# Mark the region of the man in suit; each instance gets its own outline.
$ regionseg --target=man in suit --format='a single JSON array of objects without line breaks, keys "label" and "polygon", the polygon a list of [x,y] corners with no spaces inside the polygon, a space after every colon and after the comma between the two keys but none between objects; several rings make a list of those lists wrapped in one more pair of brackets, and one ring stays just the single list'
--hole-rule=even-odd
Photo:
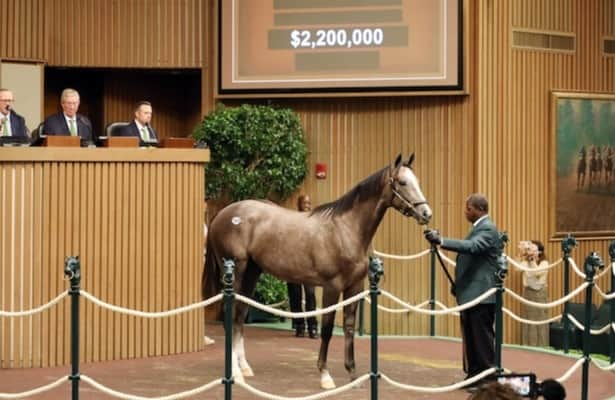
[{"label": "man in suit", "polygon": [[156,132],[150,124],[152,118],[153,110],[150,102],[146,101],[141,101],[136,104],[134,114],[135,118],[132,122],[122,129],[120,131],[118,136],[139,137],[139,146],[154,146],[158,144],[158,137]]},{"label": "man in suit", "polygon": [[0,137],[21,137],[28,138],[29,136],[24,118],[18,114],[11,108],[14,101],[14,97],[12,91],[0,87]]},{"label": "man in suit", "polygon": [[[305,292],[305,311],[307,312],[316,310],[315,287],[308,285],[288,282],[287,287],[291,312],[303,312],[302,299],[302,292]],[[295,330],[295,336],[300,337],[305,337],[306,319],[302,318],[293,318],[292,324]],[[299,211],[308,213],[311,209],[311,198],[307,195],[303,194],[298,197],[297,206]],[[318,338],[318,326],[316,317],[309,317],[307,320],[307,332],[310,338],[314,339]]]},{"label": "man in suit", "polygon": [[92,125],[89,119],[85,116],[77,113],[80,103],[80,98],[79,94],[76,90],[69,88],[65,88],[61,95],[61,106],[63,111],[50,116],[44,121],[43,132],[46,135],[55,135],[80,136],[83,144],[92,144],[94,141]]},{"label": "man in suit", "polygon": [[[431,244],[439,245],[444,249],[457,252],[455,272],[455,287],[454,294],[459,305],[470,302],[490,289],[495,287],[498,268],[498,257],[501,252],[500,237],[495,225],[488,217],[488,200],[483,194],[474,193],[467,198],[465,208],[466,219],[474,225],[467,237],[462,240],[441,237],[437,230],[429,230],[424,233],[426,238]],[[495,334],[494,330],[495,310],[495,298],[493,294],[474,307],[461,311],[461,320],[464,355],[464,370],[467,374],[466,380],[495,365]]]}]

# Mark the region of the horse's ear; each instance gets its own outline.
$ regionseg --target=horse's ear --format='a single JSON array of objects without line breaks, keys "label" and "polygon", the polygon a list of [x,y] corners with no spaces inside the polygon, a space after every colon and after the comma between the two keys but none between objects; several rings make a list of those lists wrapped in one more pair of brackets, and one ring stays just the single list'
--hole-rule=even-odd
[{"label": "horse's ear", "polygon": [[396,168],[398,167],[402,160],[402,155],[400,152],[396,158],[395,163],[394,161],[393,167]]},{"label": "horse's ear", "polygon": [[406,164],[405,164],[406,166],[411,167],[412,162],[413,163],[415,156],[415,155],[413,152],[409,157],[409,158]]}]

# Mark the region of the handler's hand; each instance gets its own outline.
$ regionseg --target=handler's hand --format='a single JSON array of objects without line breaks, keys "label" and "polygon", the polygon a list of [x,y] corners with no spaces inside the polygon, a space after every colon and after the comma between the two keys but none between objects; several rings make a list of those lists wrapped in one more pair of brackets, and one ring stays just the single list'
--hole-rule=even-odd
[{"label": "handler's hand", "polygon": [[442,244],[442,240],[440,234],[437,230],[433,229],[435,230],[425,230],[424,233],[426,240],[435,245],[440,245]]}]

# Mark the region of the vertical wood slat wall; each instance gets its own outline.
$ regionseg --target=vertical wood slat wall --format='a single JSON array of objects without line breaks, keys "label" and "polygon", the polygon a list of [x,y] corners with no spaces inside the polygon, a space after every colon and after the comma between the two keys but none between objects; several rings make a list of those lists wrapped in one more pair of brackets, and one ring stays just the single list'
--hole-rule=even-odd
[{"label": "vertical wood slat wall", "polygon": [[[615,0],[558,0],[544,1],[522,0],[469,2],[470,46],[468,55],[470,72],[469,95],[456,97],[372,98],[366,99],[278,101],[298,110],[304,122],[310,153],[310,174],[302,190],[312,195],[314,205],[335,199],[377,168],[383,166],[400,151],[417,151],[416,171],[434,212],[434,218],[430,225],[453,237],[464,237],[470,227],[463,217],[463,205],[466,195],[473,191],[481,191],[489,196],[492,206],[491,214],[500,229],[508,232],[510,240],[505,252],[514,257],[520,240],[537,239],[546,243],[546,252],[552,262],[561,257],[560,241],[552,238],[553,230],[549,216],[553,199],[549,191],[554,166],[550,120],[551,90],[615,92],[615,59],[601,55],[601,37],[615,35]],[[428,257],[420,261],[402,262],[386,260],[383,287],[412,303],[419,303],[427,299],[429,292]],[[390,211],[376,235],[374,247],[380,251],[398,254],[414,254],[426,248],[420,227]],[[511,28],[572,32],[577,36],[577,50],[573,55],[511,48]],[[397,315],[379,315],[380,330],[387,334],[427,334],[428,319],[413,314]],[[580,267],[590,251],[598,251],[607,262],[609,238],[580,241],[572,256]],[[453,317],[437,317],[436,334],[446,336],[459,336],[458,319]],[[549,274],[550,299],[557,299],[563,295],[563,269],[559,267]],[[448,283],[437,266],[437,299],[452,306],[455,302],[448,294]],[[520,341],[520,324],[505,316],[505,342]],[[521,274],[512,267],[506,286],[522,294]],[[323,181],[314,179],[315,162],[327,162],[329,177]],[[505,296],[505,305],[518,315],[521,311],[521,305]],[[608,274],[597,283],[605,291],[611,286]],[[571,289],[583,282],[572,273]],[[601,299],[595,296],[594,303],[602,303]],[[555,315],[561,311],[556,308],[550,314]],[[584,301],[580,295],[574,301]]]},{"label": "vertical wood slat wall", "polygon": [[[0,199],[3,205],[0,211],[0,309],[14,311],[31,309],[46,303],[67,289],[69,285],[63,274],[64,258],[68,255],[80,255],[82,275],[82,289],[108,303],[143,311],[163,311],[200,301],[199,277],[202,269],[203,168],[201,163],[179,162],[24,162],[0,162]],[[144,319],[106,311],[81,297],[80,354],[82,361],[101,361],[171,354],[200,350],[203,334],[202,313],[198,310],[162,319]],[[62,366],[70,361],[69,300],[65,300],[45,312],[26,317],[4,318],[0,319],[0,368]]]},{"label": "vertical wood slat wall", "polygon": [[206,4],[201,0],[63,0],[1,0],[0,5],[0,57],[18,59],[42,59],[52,66],[99,67],[200,68],[204,62],[203,43],[206,24],[204,18]]},{"label": "vertical wood slat wall", "polygon": [[[518,240],[532,238],[548,241],[552,233],[548,215],[553,202],[549,194],[552,166],[550,114],[550,91],[566,90],[615,92],[615,58],[601,56],[600,41],[603,36],[615,36],[615,7],[613,0],[497,0],[491,1],[466,1],[471,32],[468,60],[470,79],[469,96],[403,99],[386,97],[358,99],[289,100],[278,103],[296,107],[305,122],[310,149],[310,176],[305,186],[307,192],[314,192],[314,204],[331,200],[348,189],[374,168],[382,166],[400,150],[408,151],[398,141],[415,134],[409,130],[418,127],[425,130],[418,139],[418,173],[425,185],[432,173],[440,180],[425,191],[436,211],[432,225],[453,236],[463,236],[469,227],[462,214],[463,199],[472,190],[486,191],[492,201],[494,218],[500,228],[508,230],[511,240],[506,251],[514,255]],[[62,0],[47,2],[32,0],[5,0],[0,3],[0,57],[48,59],[51,65],[76,66],[124,66],[167,67],[159,60],[181,60],[167,65],[179,67],[208,67],[203,72],[202,93],[215,84],[208,58],[214,43],[209,19],[205,18],[213,2],[179,2],[158,0],[145,6],[141,15],[152,21],[161,6],[170,22],[195,17],[195,36],[189,28],[169,31],[180,33],[186,40],[153,41],[158,25],[135,23],[147,39],[139,41],[136,35],[124,42],[117,39],[131,13],[119,11],[135,9],[146,2],[132,1],[90,1]],[[557,31],[575,33],[577,46],[574,54],[511,49],[511,28]],[[394,222],[400,217],[390,215],[376,236],[376,249],[400,253],[407,242],[409,253],[425,247],[409,221]],[[50,26],[45,13],[49,3],[65,10],[70,6],[81,15],[101,15],[100,24],[88,22],[72,29],[75,36]],[[410,293],[421,292],[427,284],[423,279],[410,279],[415,272],[412,265],[398,268],[400,273],[385,278],[400,285],[399,290]],[[424,323],[393,322],[394,317],[384,317],[383,332],[414,333],[423,329]],[[606,255],[607,239],[581,241],[574,257],[579,263],[591,249]],[[313,176],[314,162],[329,162],[329,179],[318,182]],[[561,272],[553,272],[549,278],[551,298],[561,296]],[[519,326],[506,318],[506,341],[518,341]],[[547,252],[552,260],[560,256],[559,241],[547,242]],[[443,335],[456,334],[457,322],[452,320],[437,332]],[[518,293],[521,289],[520,274],[512,273],[508,283]],[[382,131],[391,132],[400,125],[399,137],[383,138]],[[79,39],[76,49],[64,52],[73,37]],[[19,21],[25,33],[10,35],[17,27],[13,20]],[[439,295],[447,293],[446,284],[440,277]],[[215,104],[208,98],[203,100],[207,111]],[[58,15],[60,28],[67,25],[64,15]],[[200,53],[200,61],[193,64],[191,54]],[[182,12],[174,12],[173,5],[184,7]],[[420,108],[427,106],[435,108],[432,113]],[[127,46],[131,51],[114,49]],[[337,146],[350,146],[353,151]]]},{"label": "vertical wood slat wall", "polygon": [[[479,2],[478,39],[480,97],[478,101],[479,126],[477,130],[479,147],[477,172],[478,176],[477,188],[491,195],[498,227],[508,230],[511,239],[507,249],[509,254],[516,255],[518,240],[537,239],[547,242],[552,236],[554,227],[549,217],[554,203],[551,182],[555,175],[555,153],[551,118],[552,90],[615,93],[615,67],[612,59],[603,56],[601,50],[602,36],[614,34],[615,2],[611,0],[590,0],[541,1],[521,0],[509,2]],[[571,54],[548,51],[515,49],[511,47],[512,28],[528,29],[569,33],[576,35],[576,51]],[[604,260],[608,262],[608,245],[611,239],[582,240],[572,255],[580,267],[591,250],[599,251]],[[563,268],[556,268],[548,275],[550,298],[555,299],[563,296]],[[506,341],[518,341],[519,324],[505,317]],[[561,256],[560,241],[554,240],[546,244],[546,253],[553,262]],[[521,274],[514,271],[506,284],[518,293],[522,293]],[[610,278],[605,277],[597,283],[605,291],[610,287]],[[570,287],[576,288],[583,281],[575,276]],[[511,309],[517,313],[521,308],[516,303]],[[582,294],[573,301],[584,301]],[[596,296],[593,302],[602,303],[601,299]],[[552,311],[553,316],[559,313],[557,309]]]}]

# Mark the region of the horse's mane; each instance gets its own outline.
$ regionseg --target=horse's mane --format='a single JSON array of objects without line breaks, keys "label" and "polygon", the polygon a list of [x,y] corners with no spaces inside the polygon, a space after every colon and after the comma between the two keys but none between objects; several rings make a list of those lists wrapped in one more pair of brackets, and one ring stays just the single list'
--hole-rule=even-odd
[{"label": "horse's mane", "polygon": [[351,209],[356,201],[365,199],[372,195],[381,191],[382,187],[382,178],[388,171],[389,167],[387,166],[369,176],[359,183],[349,191],[336,200],[320,205],[313,210],[310,215],[319,215],[331,218],[344,213]]}]

